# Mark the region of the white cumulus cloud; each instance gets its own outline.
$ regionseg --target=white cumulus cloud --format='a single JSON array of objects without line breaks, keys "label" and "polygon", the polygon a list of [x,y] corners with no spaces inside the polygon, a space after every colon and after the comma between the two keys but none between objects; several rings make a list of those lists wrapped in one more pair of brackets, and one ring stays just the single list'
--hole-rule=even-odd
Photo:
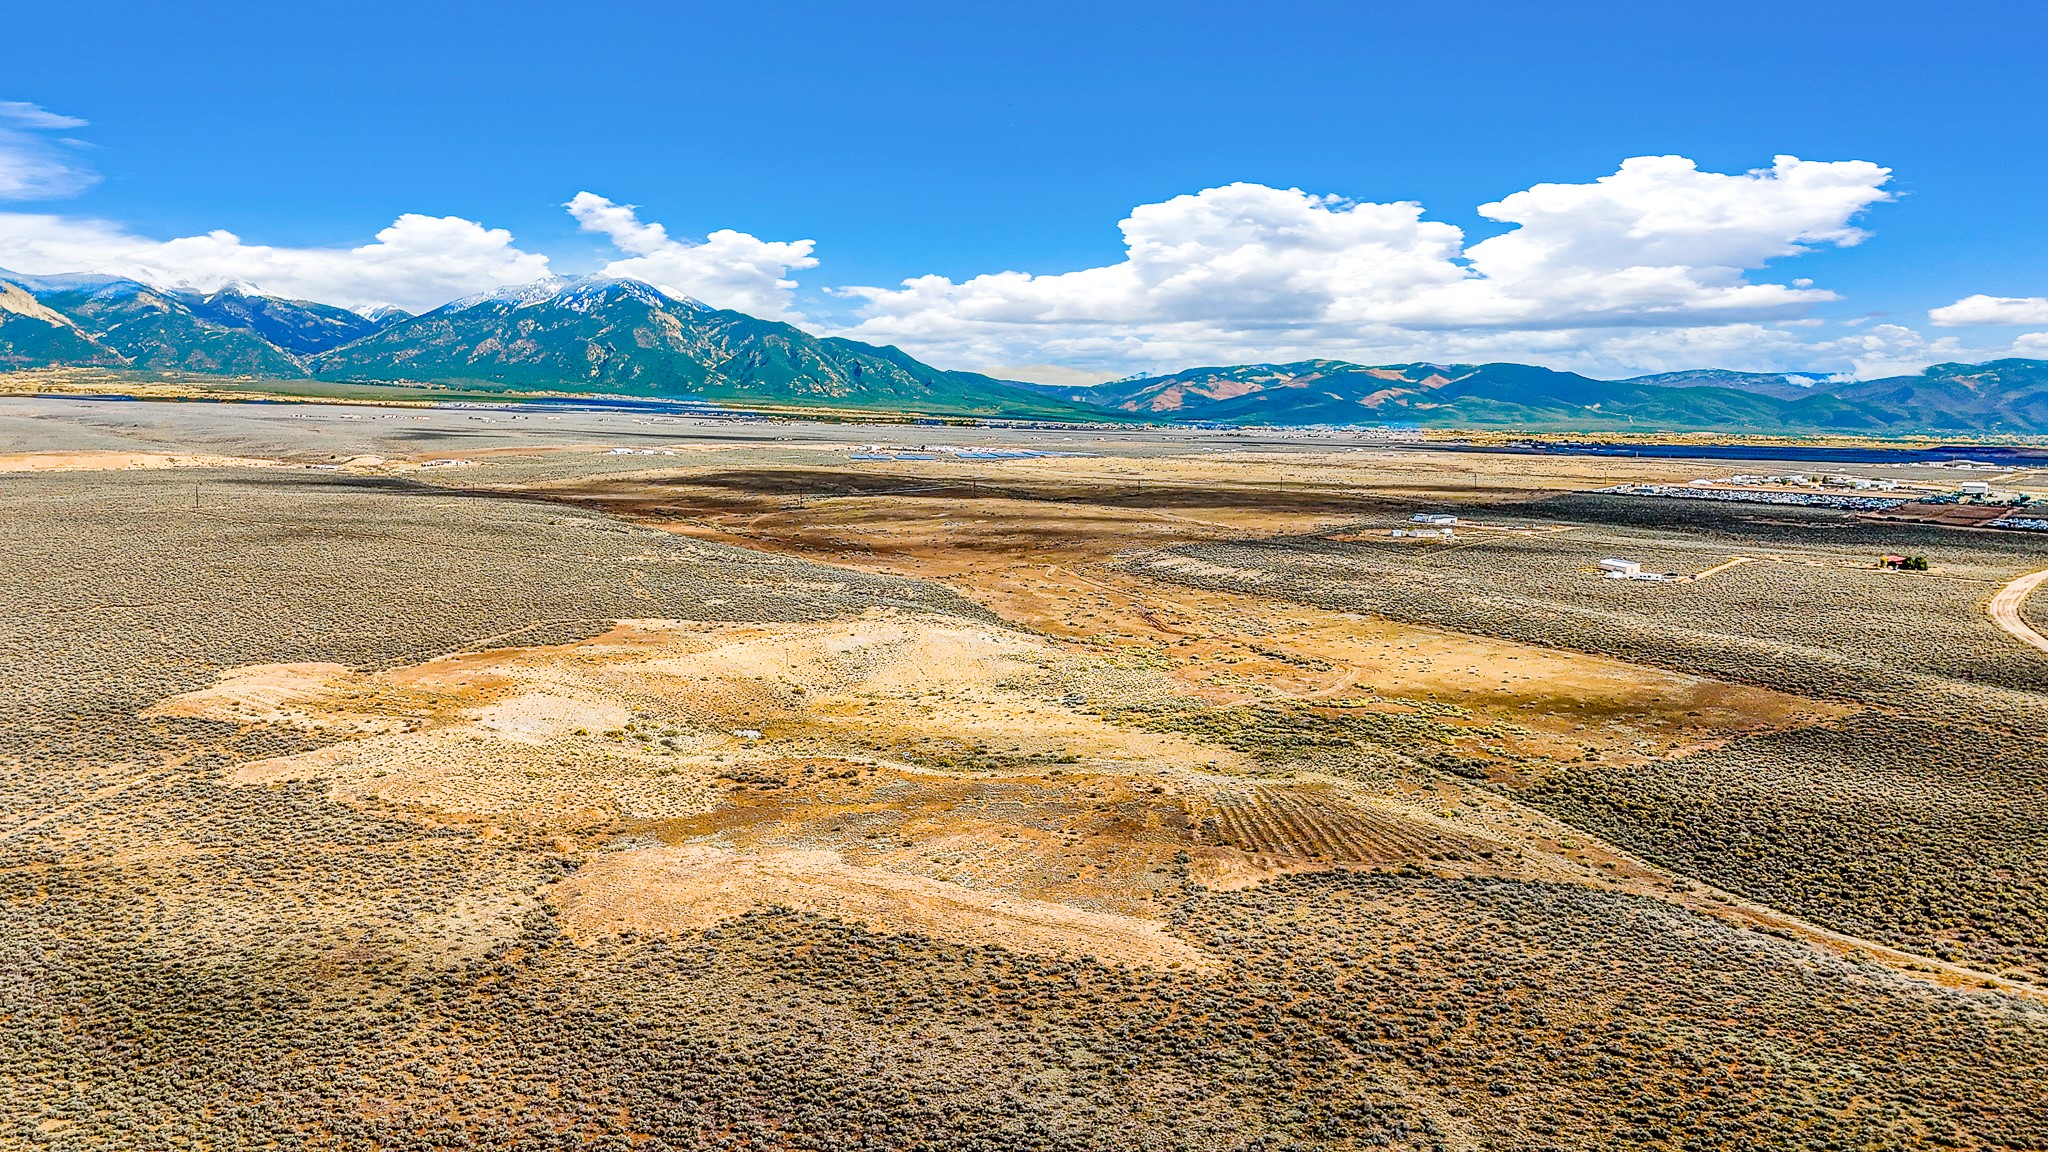
[{"label": "white cumulus cloud", "polygon": [[[520,249],[510,232],[456,216],[402,215],[369,243],[351,247],[285,247],[251,243],[226,230],[164,240],[142,236],[119,224],[80,216],[0,212],[0,268],[31,274],[98,272],[129,276],[158,286],[209,289],[240,282],[267,293],[362,308],[387,302],[419,312],[471,293],[540,279],[551,272],[549,257]],[[648,281],[670,293],[767,317],[797,320],[789,271],[816,267],[812,241],[766,241],[732,230],[717,230],[699,242],[677,241],[659,224],[639,221],[634,208],[585,192],[566,205],[584,229],[604,235],[626,256],[607,262],[600,272]]]},{"label": "white cumulus cloud", "polygon": [[857,323],[845,333],[959,364],[1055,363],[1126,370],[1308,356],[1438,360],[1463,353],[1561,356],[1594,368],[1599,348],[1645,343],[1616,330],[1649,329],[1665,333],[1794,319],[1835,295],[1804,283],[1752,282],[1747,273],[1820,245],[1851,246],[1867,235],[1852,223],[1862,210],[1888,198],[1889,170],[1864,161],[1816,162],[1781,156],[1767,169],[1732,175],[1700,171],[1690,159],[1668,156],[1627,159],[1615,173],[1585,184],[1540,184],[1478,209],[1514,229],[1468,246],[1456,226],[1427,220],[1419,203],[1368,203],[1243,182],[1138,207],[1121,224],[1127,255],[1120,263],[1061,274],[994,273],[959,282],[928,275],[889,288],[842,289],[860,301]]},{"label": "white cumulus cloud", "polygon": [[1475,276],[1418,311],[1418,319],[1437,323],[1563,325],[1698,323],[1794,316],[1835,294],[1805,286],[1747,282],[1743,273],[1818,245],[1854,246],[1868,235],[1849,223],[1867,206],[1888,199],[1889,169],[1863,161],[1810,162],[1779,155],[1771,168],[1737,175],[1703,172],[1683,156],[1629,158],[1615,173],[1588,184],[1540,184],[1478,208],[1485,218],[1517,225],[1515,230],[1472,245],[1466,253]]},{"label": "white cumulus cloud", "polygon": [[1967,349],[1951,336],[1930,340],[1923,334],[1905,326],[1894,324],[1875,324],[1814,345],[1813,350],[1832,362],[1847,363],[1843,375],[1861,379],[1914,374],[1935,363],[1988,359],[1996,353],[1986,350]]},{"label": "white cumulus cloud", "polygon": [[[451,298],[508,283],[531,281],[549,274],[548,257],[519,250],[509,232],[455,216],[402,215],[369,243],[352,247],[284,247],[249,243],[226,229],[166,240],[142,236],[117,223],[82,216],[23,212],[0,212],[0,268],[31,274],[95,272],[128,276],[160,286],[211,290],[238,281],[265,292],[355,307],[392,303],[415,311],[435,307]],[[85,121],[53,113],[29,103],[0,101],[0,199],[46,199],[80,192],[95,179],[63,150],[78,143],[50,134],[84,126]]]},{"label": "white cumulus cloud", "polygon": [[142,237],[109,222],[42,214],[0,213],[0,267],[34,275],[89,271],[129,276],[160,286],[211,290],[231,282],[247,283],[266,293],[356,307],[390,303],[416,311],[437,307],[451,298],[509,283],[529,282],[549,274],[548,257],[518,249],[510,232],[461,218],[405,214],[377,234],[373,243],[352,247],[283,247],[248,243],[224,229],[165,241]]},{"label": "white cumulus cloud", "polygon": [[97,177],[75,161],[68,149],[76,147],[76,142],[63,137],[53,137],[51,133],[84,126],[87,121],[53,113],[31,103],[0,100],[0,200],[50,199],[74,194],[96,183]]},{"label": "white cumulus cloud", "polygon": [[1997,297],[1977,293],[1945,306],[1932,309],[1928,313],[1932,322],[1940,326],[1993,325],[2025,325],[2048,324],[2048,297]]},{"label": "white cumulus cloud", "polygon": [[796,284],[786,273],[817,266],[812,240],[764,241],[746,233],[725,229],[713,231],[700,242],[676,240],[658,223],[641,222],[635,206],[616,203],[585,190],[564,205],[584,230],[603,235],[628,256],[610,261],[600,269],[604,274],[646,281],[671,294],[690,297],[719,308],[732,309],[767,318],[790,320],[801,318],[792,305]]}]

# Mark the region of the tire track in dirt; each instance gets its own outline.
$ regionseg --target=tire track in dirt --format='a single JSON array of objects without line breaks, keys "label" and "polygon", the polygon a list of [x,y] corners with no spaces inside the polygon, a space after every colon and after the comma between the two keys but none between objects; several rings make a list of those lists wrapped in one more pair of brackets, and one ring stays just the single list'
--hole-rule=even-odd
[{"label": "tire track in dirt", "polygon": [[1420,827],[1334,797],[1328,800],[1290,788],[1258,785],[1218,793],[1214,798],[1215,813],[1214,835],[1226,845],[1252,855],[1279,855],[1305,859],[1319,858],[1326,863],[1401,863],[1454,853],[1470,857],[1497,847],[1475,839],[1431,837]]},{"label": "tire track in dirt", "polygon": [[1988,605],[1988,613],[1993,622],[2021,642],[2048,653],[2048,638],[2027,624],[2020,614],[2021,607],[2029,594],[2048,579],[2048,568],[2015,579],[2001,588]]}]

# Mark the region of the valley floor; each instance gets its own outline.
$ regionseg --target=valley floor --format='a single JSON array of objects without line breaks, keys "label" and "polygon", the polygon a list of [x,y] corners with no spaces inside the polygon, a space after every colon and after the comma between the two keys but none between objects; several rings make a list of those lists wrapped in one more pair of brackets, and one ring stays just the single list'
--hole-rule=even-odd
[{"label": "valley floor", "polygon": [[[1217,434],[872,428],[586,413],[0,400],[1,651],[20,669],[19,721],[1,739],[0,1147],[285,1147],[1182,1148],[2032,1147],[2048,1139],[2048,655],[2015,640],[2048,606],[2002,592],[2040,563],[2026,539],[1817,513],[1576,495],[1621,483],[1684,483],[1705,466],[1688,460],[1474,455]],[[1691,581],[1604,580],[1596,563],[1623,554]],[[1390,536],[1418,511],[1458,515],[1454,540]],[[1877,554],[1927,553],[1926,575],[1878,571]]]}]

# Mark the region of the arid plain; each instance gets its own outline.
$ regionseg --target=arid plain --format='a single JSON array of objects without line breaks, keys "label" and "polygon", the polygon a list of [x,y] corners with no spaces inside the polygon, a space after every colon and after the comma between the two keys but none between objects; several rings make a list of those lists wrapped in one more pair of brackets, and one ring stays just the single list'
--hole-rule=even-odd
[{"label": "arid plain", "polygon": [[[14,716],[0,738],[0,1147],[147,1148],[2023,1148],[2048,1147],[2048,657],[1992,618],[2001,589],[2048,564],[2043,537],[1880,521],[1842,511],[1599,495],[1595,489],[1726,474],[1728,461],[1449,452],[1356,437],[830,425],[627,412],[0,399],[1,626]],[[1838,466],[1911,483],[1953,484],[1959,473],[1930,465]],[[1608,580],[1597,563],[1621,555],[1681,580]],[[1458,516],[1454,538],[1397,536],[1418,512]],[[1881,570],[1885,553],[1925,554],[1928,572]],[[2048,473],[2013,470],[2000,485],[2048,491]],[[2008,614],[2048,630],[2043,593]]]}]

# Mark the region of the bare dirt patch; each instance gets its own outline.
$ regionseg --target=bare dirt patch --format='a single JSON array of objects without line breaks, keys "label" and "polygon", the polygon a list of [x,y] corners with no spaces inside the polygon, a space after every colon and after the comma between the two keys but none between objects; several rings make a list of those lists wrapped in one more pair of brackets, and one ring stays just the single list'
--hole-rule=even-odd
[{"label": "bare dirt patch", "polygon": [[1091,955],[1105,961],[1196,968],[1212,967],[1214,957],[1168,934],[1162,922],[978,890],[923,877],[849,864],[831,851],[790,849],[748,854],[704,846],[676,846],[607,853],[559,886],[555,896],[572,939],[616,935],[625,930],[666,933],[707,929],[747,912],[777,905],[885,930],[1053,956]]},{"label": "bare dirt patch", "polygon": [[278,467],[277,461],[216,455],[123,451],[88,451],[6,452],[0,455],[0,473],[41,472],[106,471],[183,468],[258,467]]},{"label": "bare dirt patch", "polygon": [[[374,674],[318,665],[249,667],[159,706],[160,714],[285,725],[340,738],[316,750],[241,763],[232,778],[248,785],[324,779],[337,798],[521,825],[628,877],[642,858],[654,870],[630,885],[701,873],[727,856],[746,876],[701,908],[689,885],[650,921],[685,927],[744,901],[826,911],[824,892],[840,879],[854,885],[835,912],[886,929],[937,933],[951,923],[965,941],[1005,932],[1030,949],[1090,924],[1109,955],[1187,958],[1156,946],[1164,909],[1192,883],[1230,889],[1289,872],[1345,867],[1607,883],[1592,864],[1547,853],[1510,825],[1463,824],[1434,812],[1435,794],[1389,795],[1312,774],[1277,778],[1251,754],[1198,736],[1131,726],[1084,708],[1068,684],[1121,677],[1125,694],[1176,699],[1177,683],[1155,671],[1089,663],[1050,640],[989,625],[879,611],[827,625],[715,625],[633,620],[585,643],[456,655]],[[632,901],[589,903],[582,921],[591,932]],[[727,854],[635,856],[656,846]]]}]

